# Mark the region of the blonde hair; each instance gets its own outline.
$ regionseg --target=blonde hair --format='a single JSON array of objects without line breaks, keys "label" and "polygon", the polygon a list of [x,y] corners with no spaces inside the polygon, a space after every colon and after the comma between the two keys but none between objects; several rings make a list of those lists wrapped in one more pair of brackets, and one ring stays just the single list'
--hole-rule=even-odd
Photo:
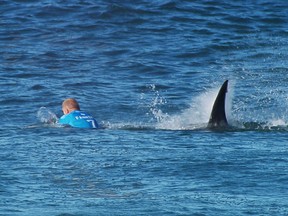
[{"label": "blonde hair", "polygon": [[69,99],[65,99],[62,104],[62,107],[65,107],[71,111],[72,110],[80,110],[80,107],[77,101],[73,98],[67,98]]}]

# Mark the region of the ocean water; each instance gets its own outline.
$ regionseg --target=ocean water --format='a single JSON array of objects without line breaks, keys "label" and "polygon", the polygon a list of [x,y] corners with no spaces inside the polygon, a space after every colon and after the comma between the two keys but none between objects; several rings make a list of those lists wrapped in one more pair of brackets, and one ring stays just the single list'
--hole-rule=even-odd
[{"label": "ocean water", "polygon": [[[1,120],[0,135],[0,215],[53,215],[57,216],[110,215],[288,215],[288,85],[288,2],[280,0],[229,1],[225,0],[139,0],[135,1],[115,0],[72,0],[68,1],[60,0],[1,0],[0,5],[0,112]],[[95,116],[102,128],[98,130],[88,130],[60,127],[48,121],[51,116],[55,119],[61,116],[61,102],[68,97],[75,97],[80,103],[81,108]],[[230,129],[213,131],[206,129],[214,99],[220,86],[227,78],[229,83],[226,107]]]}]

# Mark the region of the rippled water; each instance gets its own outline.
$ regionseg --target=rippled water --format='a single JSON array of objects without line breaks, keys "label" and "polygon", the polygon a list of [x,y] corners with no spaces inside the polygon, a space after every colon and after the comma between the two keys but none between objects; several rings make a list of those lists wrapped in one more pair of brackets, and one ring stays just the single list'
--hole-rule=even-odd
[{"label": "rippled water", "polygon": [[[279,0],[233,1],[220,0],[190,1],[168,0],[158,1],[98,1],[76,0],[66,1],[2,0],[0,4],[0,98],[2,123],[0,133],[0,215],[229,215],[288,215],[287,189],[288,177],[287,172],[288,156],[287,145],[288,121],[287,72],[288,2]],[[82,109],[94,115],[104,128],[99,130],[83,130],[46,125],[38,114],[42,106],[61,117],[61,101],[68,97],[77,97]],[[211,131],[205,129],[214,99],[221,83],[229,78],[229,88],[227,104],[228,120],[233,127],[229,130]]]}]

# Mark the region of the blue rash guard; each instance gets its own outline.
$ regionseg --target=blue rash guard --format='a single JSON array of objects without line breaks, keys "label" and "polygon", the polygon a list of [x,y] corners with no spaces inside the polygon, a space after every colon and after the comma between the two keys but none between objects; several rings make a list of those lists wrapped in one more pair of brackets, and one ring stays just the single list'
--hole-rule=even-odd
[{"label": "blue rash guard", "polygon": [[87,113],[77,110],[74,111],[62,116],[59,120],[59,124],[68,125],[69,125],[76,128],[99,128],[97,121],[90,115]]}]

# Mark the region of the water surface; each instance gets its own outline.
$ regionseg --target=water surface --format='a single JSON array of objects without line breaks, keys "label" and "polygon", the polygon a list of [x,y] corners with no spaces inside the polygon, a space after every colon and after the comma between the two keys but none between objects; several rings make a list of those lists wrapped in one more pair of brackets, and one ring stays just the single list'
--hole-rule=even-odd
[{"label": "water surface", "polygon": [[[63,1],[3,0],[0,4],[0,99],[1,103],[0,154],[0,215],[216,215],[288,215],[287,191],[288,175],[287,127],[288,123],[287,96],[287,38],[288,2],[277,0],[272,2],[264,0],[250,1],[171,1],[95,1],[79,0]],[[98,130],[83,130],[46,125],[36,116],[40,108],[45,107],[60,117],[62,100],[68,97],[75,97],[80,103],[81,108],[95,116],[104,129]],[[226,79],[230,79],[227,103],[228,122],[233,126],[230,130],[212,131],[205,129],[214,99],[220,86]]]}]

